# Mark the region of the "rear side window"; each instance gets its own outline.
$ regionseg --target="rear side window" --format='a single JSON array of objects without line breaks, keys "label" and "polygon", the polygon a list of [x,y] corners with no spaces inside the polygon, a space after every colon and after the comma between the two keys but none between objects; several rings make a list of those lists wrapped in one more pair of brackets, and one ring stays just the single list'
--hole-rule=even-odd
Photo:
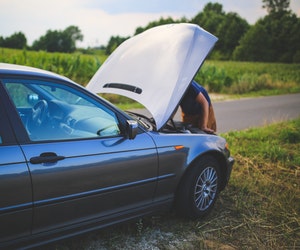
[{"label": "rear side window", "polygon": [[5,87],[16,108],[31,141],[38,141],[83,139],[104,137],[113,136],[118,136],[121,134],[120,125],[116,114],[104,105],[85,94],[79,90],[66,85],[51,82],[31,80],[18,80],[6,79],[4,82]]}]

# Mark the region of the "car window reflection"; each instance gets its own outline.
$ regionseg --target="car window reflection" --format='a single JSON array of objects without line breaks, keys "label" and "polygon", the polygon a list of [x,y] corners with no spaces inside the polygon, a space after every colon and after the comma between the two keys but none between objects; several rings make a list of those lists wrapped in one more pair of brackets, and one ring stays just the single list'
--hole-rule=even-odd
[{"label": "car window reflection", "polygon": [[37,141],[60,140],[76,139],[95,138],[120,135],[120,126],[116,114],[101,104],[73,89],[64,85],[60,85],[55,83],[41,82],[37,81],[5,80],[5,86],[16,108],[31,141]]}]

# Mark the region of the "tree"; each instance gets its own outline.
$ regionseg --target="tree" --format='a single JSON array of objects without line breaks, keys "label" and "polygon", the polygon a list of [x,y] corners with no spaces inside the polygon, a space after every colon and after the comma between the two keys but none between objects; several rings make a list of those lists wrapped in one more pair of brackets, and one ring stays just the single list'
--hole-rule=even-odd
[{"label": "tree", "polygon": [[4,39],[1,35],[0,38],[0,47],[5,47],[3,46],[4,42]]},{"label": "tree", "polygon": [[[197,24],[208,31],[217,36],[219,40],[216,45],[214,52],[216,58],[221,59],[230,59],[235,48],[239,43],[240,38],[242,37],[249,28],[249,24],[236,13],[230,13],[226,14],[223,10],[223,6],[218,3],[208,3],[201,12],[192,19],[188,20],[184,17],[178,20],[174,20],[170,17],[166,18],[160,18],[159,20],[151,22],[145,27],[138,27],[135,32],[135,36],[136,35],[150,28],[160,25],[175,23],[189,22]],[[106,48],[106,54],[109,54],[126,39],[116,36],[118,37],[111,37],[108,44]]]},{"label": "tree", "polygon": [[112,36],[109,41],[107,47],[106,45],[105,53],[108,55],[112,53],[120,44],[129,38],[129,37],[124,38],[122,37],[116,36]]},{"label": "tree", "polygon": [[214,57],[218,59],[230,59],[235,48],[238,45],[241,38],[249,28],[249,24],[237,14],[231,12],[227,14],[223,11],[223,6],[218,3],[208,3],[201,12],[192,19],[191,22],[197,24],[206,30],[218,37],[219,39],[217,43],[213,52]]},{"label": "tree", "polygon": [[274,13],[283,12],[287,11],[290,5],[290,0],[262,0],[263,4],[263,8],[267,9],[267,12],[270,14]]},{"label": "tree", "polygon": [[63,40],[63,44],[62,46],[65,52],[74,52],[76,49],[76,41],[81,41],[83,40],[83,36],[79,28],[75,26],[68,26],[62,33]]},{"label": "tree", "polygon": [[219,25],[216,34],[219,38],[219,42],[217,47],[215,48],[219,50],[222,55],[224,59],[231,59],[233,52],[238,45],[241,38],[248,30],[250,26],[249,25],[246,20],[242,19],[238,14],[230,12],[231,13],[226,14],[222,21]]},{"label": "tree", "polygon": [[[188,21],[184,18],[180,19],[182,20],[175,21],[170,17],[165,19],[163,18],[161,18],[157,21],[150,22],[147,26],[143,27],[137,27],[134,35],[135,35],[139,34],[146,30],[156,26],[161,25],[173,23],[178,22],[186,22]],[[109,41],[107,47],[106,45],[105,53],[108,55],[112,53],[119,45],[130,37],[126,37],[112,36]]]},{"label": "tree", "polygon": [[50,52],[55,52],[55,51],[59,52],[63,52],[61,44],[62,44],[62,40],[60,35],[58,31],[56,31],[48,30],[44,36],[41,36],[39,40],[33,42],[32,49],[35,50],[44,50]]},{"label": "tree", "polygon": [[167,18],[161,18],[157,21],[150,22],[147,26],[143,27],[138,27],[135,32],[135,35],[139,34],[148,29],[161,25],[176,23],[182,22],[186,22],[188,21],[184,18],[180,19],[182,20],[176,20],[178,21],[171,19],[173,18],[169,17]]},{"label": "tree", "polygon": [[62,52],[71,53],[75,51],[76,49],[76,41],[82,41],[83,37],[79,28],[75,26],[70,26],[65,29],[66,30],[61,31],[53,30],[55,31],[49,30],[48,30],[44,36],[40,37],[40,39],[34,42],[32,46],[33,51],[34,50],[44,50],[50,52]]},{"label": "tree", "polygon": [[235,48],[233,55],[233,59],[243,61],[272,61],[272,41],[269,35],[268,31],[264,25],[260,24],[256,24],[256,25],[249,29],[249,30],[243,37],[240,42],[240,45]]},{"label": "tree", "polygon": [[295,56],[300,54],[300,19],[294,14],[289,11],[287,5],[289,1],[262,0],[268,6],[269,14],[263,18],[257,21],[245,35],[236,49],[234,53],[234,58],[237,60],[263,61],[278,62],[295,62],[299,60],[299,56]]},{"label": "tree", "polygon": [[204,7],[203,11],[198,14],[193,18],[192,17],[191,22],[197,24],[201,27],[213,34],[216,35],[220,23],[222,23],[225,17],[225,12],[223,11],[223,7],[221,4],[217,3],[209,3]]},{"label": "tree", "polygon": [[27,44],[27,40],[25,36],[22,32],[19,32],[15,33],[9,37],[5,38],[0,37],[0,46],[3,47],[10,48],[21,49],[25,48]]}]

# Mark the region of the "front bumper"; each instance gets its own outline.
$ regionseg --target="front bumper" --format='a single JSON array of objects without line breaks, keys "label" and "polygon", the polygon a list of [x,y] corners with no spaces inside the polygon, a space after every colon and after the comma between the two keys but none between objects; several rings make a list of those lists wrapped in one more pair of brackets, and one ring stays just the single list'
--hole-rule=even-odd
[{"label": "front bumper", "polygon": [[224,190],[224,189],[227,185],[229,181],[231,174],[234,162],[235,162],[235,159],[231,156],[227,158],[226,163],[226,171],[225,175],[223,179],[223,185],[221,185],[221,191]]}]

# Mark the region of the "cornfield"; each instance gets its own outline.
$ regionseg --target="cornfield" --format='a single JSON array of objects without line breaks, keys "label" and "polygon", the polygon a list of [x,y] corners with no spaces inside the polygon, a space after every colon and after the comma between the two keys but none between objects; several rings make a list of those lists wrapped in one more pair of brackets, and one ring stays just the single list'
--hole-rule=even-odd
[{"label": "cornfield", "polygon": [[[228,94],[244,95],[256,93],[260,95],[291,93],[300,92],[300,64],[289,64],[269,63],[247,62],[221,61],[215,61],[207,60],[196,75],[195,80],[206,87],[210,92]],[[85,86],[101,65],[105,61],[106,57],[101,51],[97,54],[85,54],[78,52],[72,54],[39,52],[33,51],[0,48],[0,62],[25,65],[48,70],[63,75],[84,86]]]},{"label": "cornfield", "polygon": [[101,65],[105,59],[105,57],[100,55],[89,55],[78,53],[71,54],[61,53],[49,53],[42,51],[37,52],[35,51],[8,49],[0,48],[0,62],[30,66],[42,69],[51,71],[65,76],[82,85],[86,85],[87,83]]}]

